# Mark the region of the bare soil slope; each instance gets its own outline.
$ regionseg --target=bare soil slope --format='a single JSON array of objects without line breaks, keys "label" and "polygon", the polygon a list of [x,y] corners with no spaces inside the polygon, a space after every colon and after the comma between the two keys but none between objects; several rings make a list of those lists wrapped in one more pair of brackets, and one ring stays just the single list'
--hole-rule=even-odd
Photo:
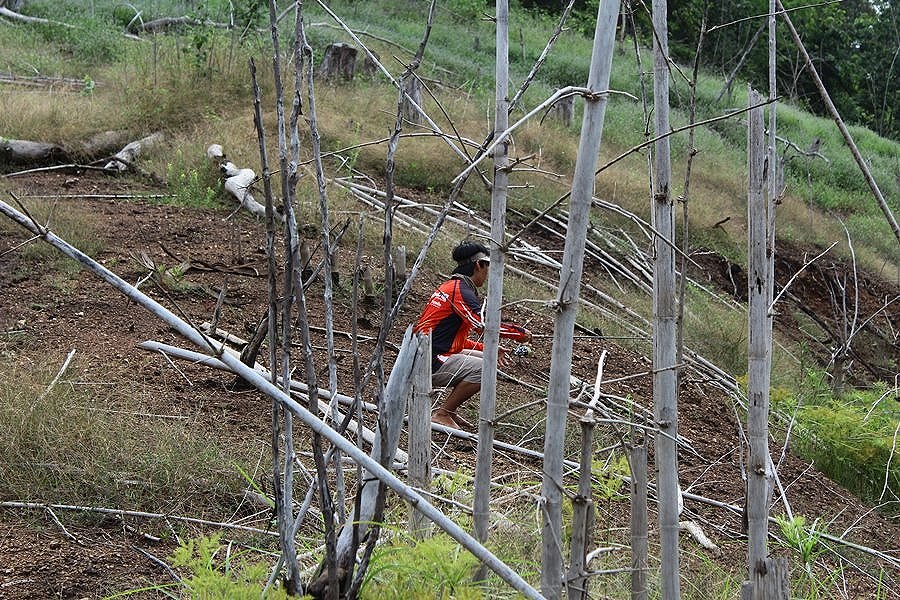
[{"label": "bare soil slope", "polygon": [[[0,332],[20,332],[0,341],[0,348],[8,358],[42,365],[54,373],[72,348],[77,350],[78,378],[105,381],[113,374],[126,374],[156,401],[159,414],[203,414],[221,438],[269,440],[270,403],[258,393],[235,390],[231,376],[180,363],[180,373],[163,357],[137,348],[147,338],[182,346],[184,342],[160,322],[84,270],[61,283],[17,247],[30,236],[10,223],[0,224]],[[211,320],[218,288],[227,282],[229,297],[218,326],[246,339],[265,308],[264,226],[243,214],[227,220],[230,210],[189,210],[143,201],[78,197],[59,200],[59,210],[77,212],[103,244],[96,258],[132,284],[149,273],[134,257],[144,253],[160,266],[191,262],[181,289],[166,292],[148,282],[141,288],[170,308],[175,306],[196,323]],[[170,575],[141,551],[164,558],[172,549],[171,542],[154,542],[139,533],[154,528],[147,520],[108,518],[84,523],[65,510],[49,511],[0,508],[0,598],[92,598],[157,582],[170,583]],[[744,558],[740,513],[714,504],[741,506],[744,491],[735,410],[721,392],[698,381],[690,381],[681,398],[681,433],[687,442],[680,455],[682,489],[715,502],[686,501],[684,518],[696,521],[723,551],[708,558],[738,573]],[[885,520],[808,465],[788,454],[780,464],[780,475],[795,513],[824,519],[830,533],[899,557],[900,526]],[[616,380],[606,391],[633,399],[652,411],[649,360],[606,339],[585,337],[576,340],[574,375],[591,382],[601,350],[608,350],[604,378]],[[544,387],[551,357],[552,313],[514,306],[506,317],[528,324],[537,335],[532,356],[517,359],[508,374],[526,384]],[[107,180],[83,174],[18,177],[9,184],[23,195],[125,193]],[[350,389],[353,365],[349,339],[340,332],[350,332],[349,276],[344,272],[337,294],[335,321],[339,383]],[[390,340],[395,344],[442,276],[428,271],[417,282]],[[474,466],[474,450],[435,433],[438,467],[468,471]],[[540,462],[501,453],[494,464],[497,476],[540,481]],[[525,384],[505,379],[500,385],[500,412],[542,397]],[[361,360],[369,359],[382,308],[365,305],[359,319]],[[599,506],[598,534],[626,525],[627,502],[613,502]],[[875,583],[851,569],[846,572],[849,598],[871,597]],[[324,327],[320,282],[308,294],[310,324]],[[319,382],[328,382],[320,329],[314,329]],[[520,427],[503,424],[497,433],[500,440],[521,443]],[[0,479],[0,501],[54,502],[54,498],[12,498]],[[812,304],[821,292],[810,283],[794,288]],[[520,417],[538,423],[543,412],[539,403]],[[706,554],[685,534],[682,547],[697,555]],[[342,248],[344,266],[352,263],[353,248]],[[844,550],[859,564],[867,564],[867,557]],[[890,571],[888,584],[898,591],[897,573]],[[536,433],[529,444],[541,451],[542,438]],[[226,521],[230,514],[203,516]],[[722,278],[711,265],[709,279]],[[395,353],[392,346],[386,352],[389,365]],[[772,445],[776,461],[782,448]],[[265,514],[258,526],[267,527]],[[871,301],[880,302],[877,291]]]}]

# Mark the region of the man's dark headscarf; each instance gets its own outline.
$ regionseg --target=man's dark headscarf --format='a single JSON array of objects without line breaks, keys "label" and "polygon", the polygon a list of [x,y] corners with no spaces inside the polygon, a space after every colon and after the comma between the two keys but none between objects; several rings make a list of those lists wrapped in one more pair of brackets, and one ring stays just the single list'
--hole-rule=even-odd
[{"label": "man's dark headscarf", "polygon": [[466,241],[461,243],[454,248],[452,252],[452,259],[457,262],[457,266],[452,273],[470,276],[473,274],[475,265],[479,260],[489,260],[489,249],[480,243]]}]

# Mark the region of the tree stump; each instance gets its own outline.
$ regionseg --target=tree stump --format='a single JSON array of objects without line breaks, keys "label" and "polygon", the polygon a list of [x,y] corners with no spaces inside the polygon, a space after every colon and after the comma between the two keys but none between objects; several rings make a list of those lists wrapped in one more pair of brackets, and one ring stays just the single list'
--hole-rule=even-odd
[{"label": "tree stump", "polygon": [[553,104],[548,113],[553,118],[568,127],[572,126],[574,119],[574,106],[575,96],[569,96],[562,98]]},{"label": "tree stump", "polygon": [[322,62],[318,70],[319,75],[326,79],[340,78],[344,80],[352,80],[355,73],[357,49],[348,44],[342,43],[332,43],[326,49],[325,54]]},{"label": "tree stump", "polygon": [[367,53],[365,54],[362,66],[359,71],[361,75],[371,79],[376,77],[380,71],[378,66],[376,60],[380,62],[380,57],[377,53],[373,52],[374,58]]},{"label": "tree stump", "polygon": [[422,88],[420,80],[412,75],[406,82],[404,88],[405,94],[401,105],[402,115],[404,120],[414,124],[421,124],[422,120],[420,110],[415,106],[421,106],[422,102]]}]

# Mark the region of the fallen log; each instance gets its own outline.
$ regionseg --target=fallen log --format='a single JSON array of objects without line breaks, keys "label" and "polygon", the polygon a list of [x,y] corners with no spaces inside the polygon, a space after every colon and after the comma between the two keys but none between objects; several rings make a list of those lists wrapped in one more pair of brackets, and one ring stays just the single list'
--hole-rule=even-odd
[{"label": "fallen log", "polygon": [[121,131],[106,131],[95,134],[86,140],[81,142],[62,144],[51,142],[12,139],[0,137],[0,165],[27,165],[35,168],[45,166],[68,163],[89,162],[108,156],[127,143],[129,136],[127,132]]},{"label": "fallen log", "polygon": [[35,76],[23,76],[12,74],[0,74],[0,84],[6,84],[27,87],[32,87],[51,88],[55,91],[63,91],[67,90],[76,91],[82,91],[86,86],[86,81],[82,79],[78,79],[63,77],[52,77],[39,75]]},{"label": "fallen log", "polygon": [[203,20],[187,16],[182,16],[178,17],[163,17],[143,23],[136,20],[129,24],[127,31],[134,34],[145,33],[158,33],[167,31],[171,29],[178,29],[187,26],[191,27],[202,26],[223,29],[229,28],[228,24],[216,22],[207,19]]},{"label": "fallen log", "polygon": [[123,172],[129,169],[130,167],[142,153],[163,141],[164,137],[161,132],[156,132],[145,137],[127,144],[118,152],[104,165],[104,169]]},{"label": "fallen log", "polygon": [[43,165],[52,163],[67,162],[69,158],[68,154],[63,147],[57,144],[4,138],[0,137],[0,164],[36,164]]},{"label": "fallen log", "polygon": [[13,11],[0,5],[0,16],[8,18],[13,20],[31,24],[48,25],[54,25],[69,28],[74,28],[74,25],[42,18],[29,16]]}]

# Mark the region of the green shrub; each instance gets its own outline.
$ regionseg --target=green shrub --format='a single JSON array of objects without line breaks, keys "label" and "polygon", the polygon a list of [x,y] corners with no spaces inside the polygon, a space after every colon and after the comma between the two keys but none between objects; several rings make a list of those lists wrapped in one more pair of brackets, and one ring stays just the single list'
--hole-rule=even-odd
[{"label": "green shrub", "polygon": [[802,383],[799,393],[794,397],[775,392],[771,396],[773,407],[788,415],[795,414],[796,422],[791,435],[791,447],[805,459],[814,463],[819,470],[868,501],[877,502],[884,491],[891,495],[900,490],[900,466],[893,458],[896,448],[895,432],[900,421],[900,410],[893,399],[894,393],[884,384],[879,384],[868,390],[855,390],[838,399],[832,396],[825,373],[810,370]]},{"label": "green shrub", "polygon": [[217,177],[215,168],[211,164],[195,165],[188,164],[181,150],[177,150],[171,162],[166,163],[166,181],[173,196],[173,203],[177,205],[199,208],[211,208],[221,206],[219,201],[223,187],[221,178]]},{"label": "green shrub", "polygon": [[385,600],[431,599],[479,599],[483,597],[481,588],[472,583],[471,577],[479,561],[444,533],[421,541],[408,543],[396,542],[378,547],[374,553],[359,596],[364,600],[372,599]]},{"label": "green shrub", "polygon": [[284,589],[273,589],[260,596],[269,575],[269,567],[264,563],[253,563],[246,560],[247,551],[221,556],[223,548],[219,534],[209,537],[187,540],[176,549],[171,558],[173,567],[187,569],[190,575],[182,580],[182,585],[191,598],[200,599],[258,600],[261,598],[275,600],[284,599],[288,597]]}]

